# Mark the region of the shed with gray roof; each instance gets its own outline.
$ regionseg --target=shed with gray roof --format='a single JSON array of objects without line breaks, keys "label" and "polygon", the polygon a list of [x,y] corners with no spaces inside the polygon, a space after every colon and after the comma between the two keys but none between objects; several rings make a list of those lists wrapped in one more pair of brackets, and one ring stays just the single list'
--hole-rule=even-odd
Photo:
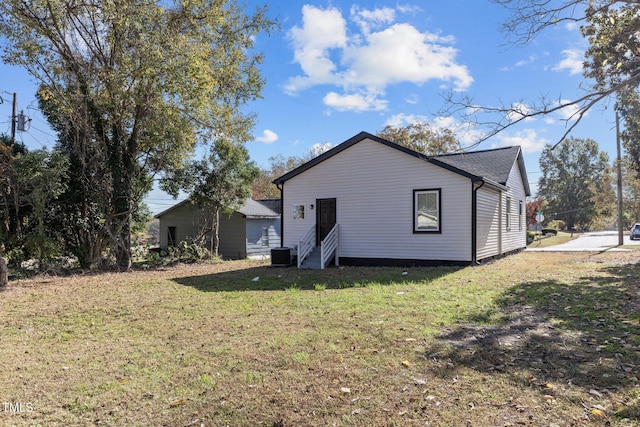
[{"label": "shed with gray roof", "polygon": [[[220,214],[219,245],[219,254],[224,258],[233,259],[256,258],[269,258],[271,249],[280,246],[280,200],[259,200],[247,199],[243,205],[236,210],[228,210]],[[160,247],[164,250],[177,245],[182,241],[192,241],[200,235],[206,223],[205,215],[203,211],[187,199],[156,215],[160,223]],[[204,240],[207,247],[210,243],[210,236]]]}]

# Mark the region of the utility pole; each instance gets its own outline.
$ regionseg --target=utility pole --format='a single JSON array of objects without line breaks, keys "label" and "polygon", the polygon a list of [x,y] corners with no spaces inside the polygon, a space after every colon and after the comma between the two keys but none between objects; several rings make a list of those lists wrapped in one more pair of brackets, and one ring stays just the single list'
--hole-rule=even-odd
[{"label": "utility pole", "polygon": [[17,95],[14,91],[13,96],[12,112],[11,123],[11,139],[13,145],[15,142],[16,127],[17,115]]},{"label": "utility pole", "polygon": [[622,222],[623,218],[622,195],[622,183],[621,160],[621,150],[619,132],[619,118],[617,109],[615,113],[616,125],[616,133],[617,155],[617,191],[618,213],[618,245],[621,246],[623,245],[623,226]]}]

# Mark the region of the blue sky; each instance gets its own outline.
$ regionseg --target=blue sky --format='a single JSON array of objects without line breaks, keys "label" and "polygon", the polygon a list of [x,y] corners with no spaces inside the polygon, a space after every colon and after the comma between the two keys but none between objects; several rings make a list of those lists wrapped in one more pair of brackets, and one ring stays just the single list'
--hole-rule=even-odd
[{"label": "blue sky", "polygon": [[[388,124],[403,126],[418,120],[456,129],[463,146],[470,145],[483,130],[460,131],[460,118],[437,116],[444,103],[443,94],[449,91],[472,98],[477,105],[493,106],[522,102],[523,108],[540,102],[541,97],[558,100],[574,100],[583,93],[580,86],[587,83],[582,75],[583,55],[587,45],[576,26],[561,24],[548,30],[526,46],[518,47],[507,45],[506,36],[498,30],[508,16],[505,10],[487,0],[470,0],[453,3],[442,1],[364,1],[356,2],[335,0],[311,2],[286,1],[272,2],[268,14],[279,19],[282,29],[269,36],[262,34],[256,40],[256,48],[266,55],[261,70],[267,82],[261,98],[245,107],[257,116],[253,141],[246,143],[252,158],[261,167],[269,166],[269,157],[280,154],[286,157],[303,155],[315,146],[337,145],[361,131],[376,133]],[[19,109],[32,118],[30,130],[16,136],[31,149],[54,146],[55,136],[36,109],[34,81],[23,70],[0,65],[0,132],[10,133],[11,93],[17,92]],[[477,149],[522,145],[531,187],[535,190],[539,176],[539,155],[544,145],[557,143],[568,127],[566,111],[522,123],[482,143]],[[615,156],[615,125],[612,104],[605,103],[594,108],[570,135],[594,139],[612,160]],[[158,190],[149,195],[148,203],[155,214],[175,202]],[[249,0],[250,6],[263,3]]]}]

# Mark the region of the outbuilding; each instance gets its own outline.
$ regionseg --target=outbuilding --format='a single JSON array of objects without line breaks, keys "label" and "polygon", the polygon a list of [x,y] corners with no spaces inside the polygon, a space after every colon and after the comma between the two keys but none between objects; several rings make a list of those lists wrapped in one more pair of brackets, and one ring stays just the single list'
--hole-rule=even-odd
[{"label": "outbuilding", "polygon": [[[233,259],[256,258],[269,258],[271,249],[280,246],[280,200],[259,200],[247,199],[241,208],[235,210],[230,210],[221,213],[219,231],[219,254],[224,258]],[[160,248],[166,250],[170,247],[176,246],[182,241],[192,241],[202,230],[205,220],[202,210],[187,199],[156,215],[159,220],[160,236]]]}]

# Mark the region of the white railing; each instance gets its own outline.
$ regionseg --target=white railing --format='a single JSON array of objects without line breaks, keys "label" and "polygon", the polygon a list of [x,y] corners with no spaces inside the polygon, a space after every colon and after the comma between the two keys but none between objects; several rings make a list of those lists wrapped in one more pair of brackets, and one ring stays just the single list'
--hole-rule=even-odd
[{"label": "white railing", "polygon": [[315,224],[305,235],[299,242],[297,250],[297,265],[299,269],[302,263],[307,256],[312,252],[315,246],[316,238],[316,229]]},{"label": "white railing", "polygon": [[337,246],[338,248],[338,224],[336,224],[321,243],[321,269],[324,269],[326,264],[330,261],[331,257],[335,252],[335,265],[338,266],[339,264],[339,260]]}]

